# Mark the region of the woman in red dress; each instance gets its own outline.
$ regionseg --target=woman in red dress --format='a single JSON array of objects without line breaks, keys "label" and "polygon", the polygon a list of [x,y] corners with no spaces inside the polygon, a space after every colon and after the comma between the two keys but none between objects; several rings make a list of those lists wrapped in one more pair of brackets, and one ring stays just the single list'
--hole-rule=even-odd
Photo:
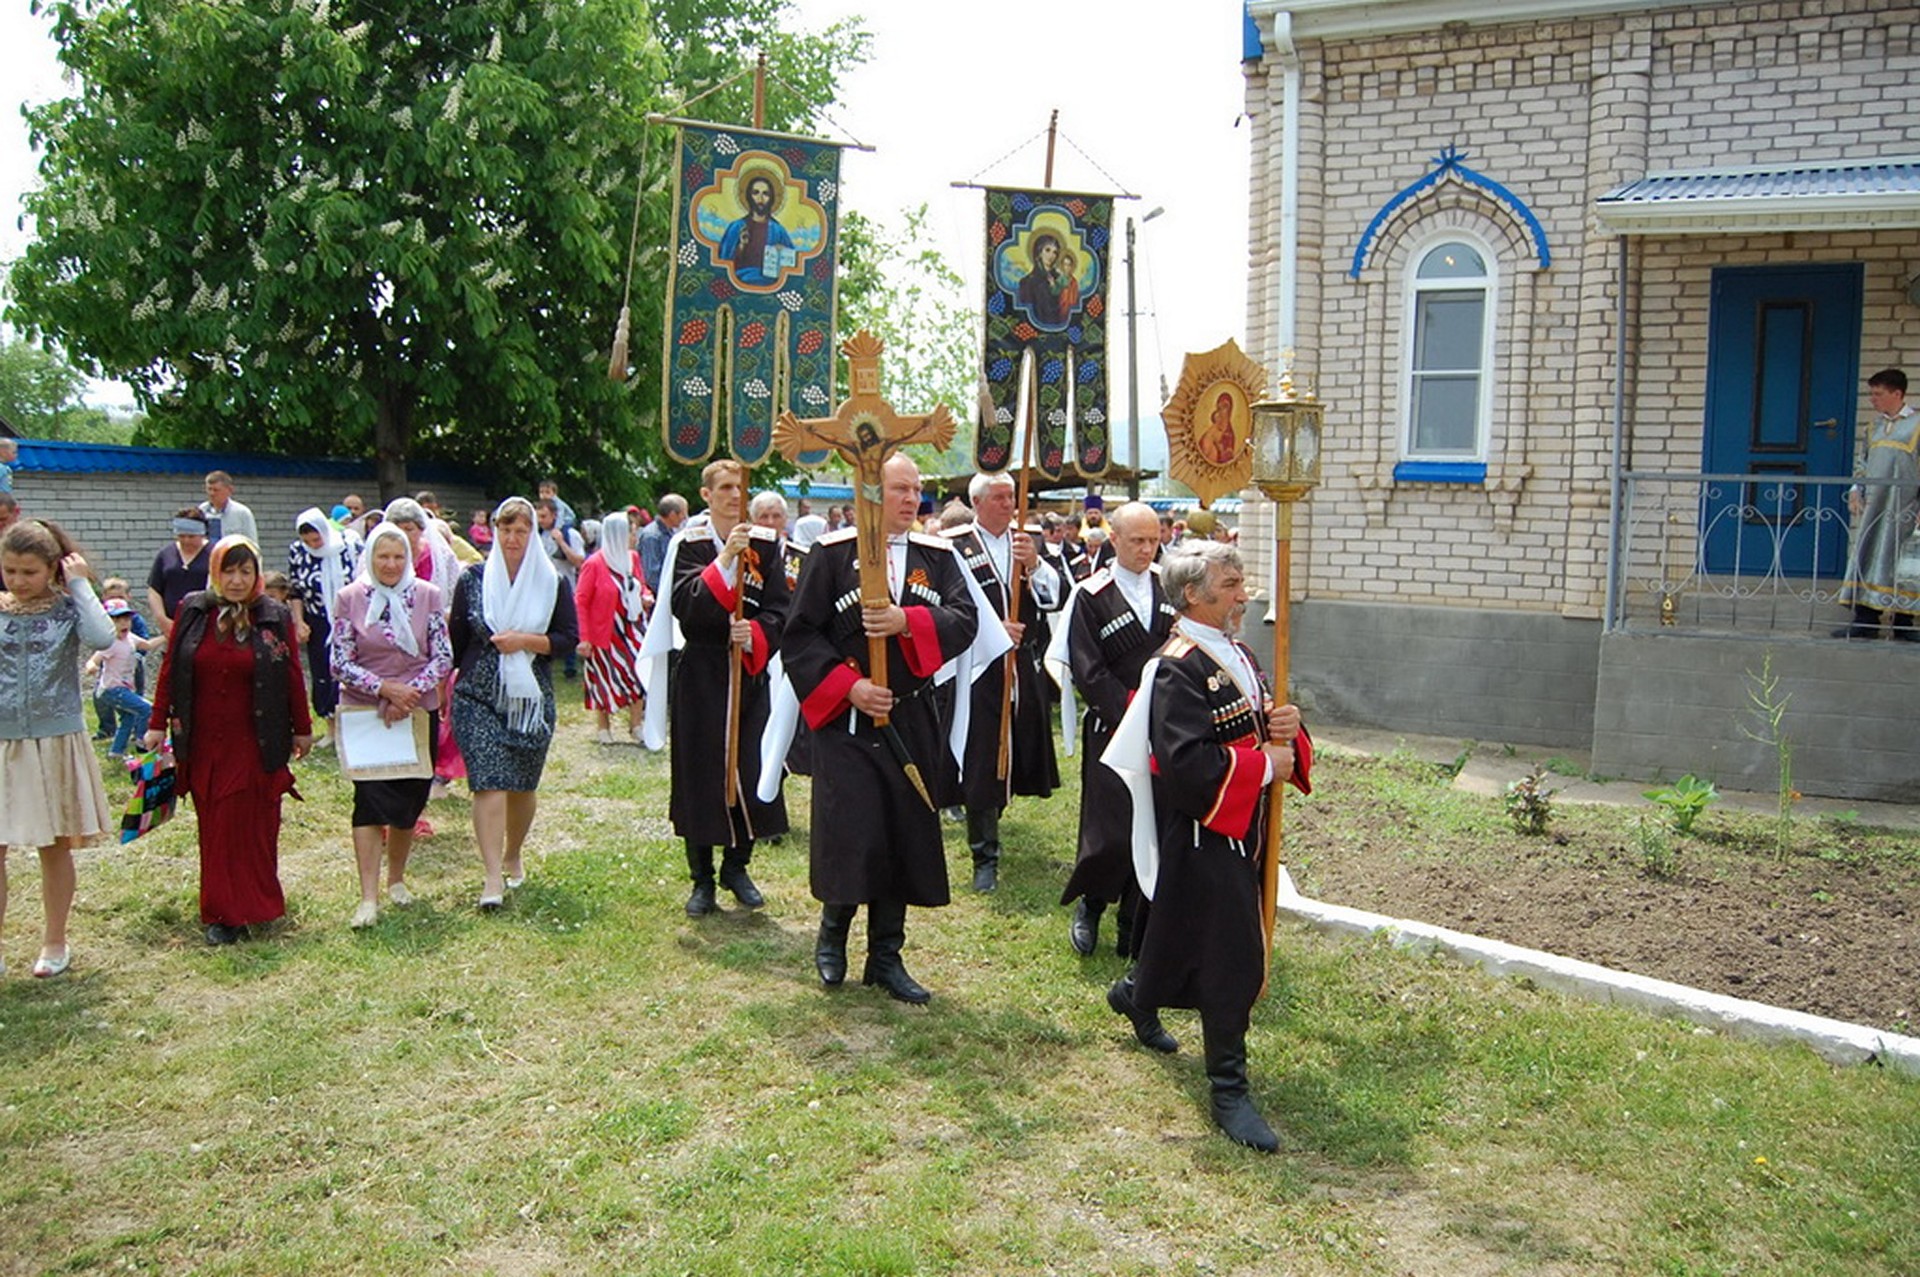
[{"label": "woman in red dress", "polygon": [[294,787],[288,761],[304,757],[312,745],[312,728],[291,614],[285,606],[264,596],[258,546],[237,534],[217,543],[209,560],[210,589],[190,596],[180,604],[156,690],[146,747],[155,749],[171,731],[181,792],[192,796],[197,818],[201,871],[201,914],[209,944],[230,944],[245,936],[248,927],[283,917],[286,905],[276,870],[282,796]]}]

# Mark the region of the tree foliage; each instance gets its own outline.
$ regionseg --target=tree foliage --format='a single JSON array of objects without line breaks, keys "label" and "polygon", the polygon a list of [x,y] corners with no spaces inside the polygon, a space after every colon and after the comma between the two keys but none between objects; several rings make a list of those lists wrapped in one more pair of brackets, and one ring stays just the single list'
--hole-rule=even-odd
[{"label": "tree foliage", "polygon": [[[43,188],[27,201],[38,235],[14,270],[12,318],[135,388],[156,441],[310,454],[375,454],[383,494],[402,489],[409,456],[480,466],[503,487],[554,470],[591,494],[624,499],[662,455],[657,436],[659,271],[636,273],[630,384],[606,379],[648,113],[741,70],[747,44],[765,35],[784,87],[769,96],[769,126],[791,128],[832,95],[834,76],[863,46],[856,30],[814,37],[776,32],[781,0],[477,0],[68,0],[43,4],[78,93],[26,113],[42,157]],[[669,148],[656,142],[647,161],[644,243],[660,243],[671,209]],[[732,89],[703,106],[733,109]]]},{"label": "tree foliage", "polygon": [[24,436],[44,439],[123,443],[131,439],[132,427],[83,402],[86,376],[66,360],[30,341],[0,338],[0,415]]}]

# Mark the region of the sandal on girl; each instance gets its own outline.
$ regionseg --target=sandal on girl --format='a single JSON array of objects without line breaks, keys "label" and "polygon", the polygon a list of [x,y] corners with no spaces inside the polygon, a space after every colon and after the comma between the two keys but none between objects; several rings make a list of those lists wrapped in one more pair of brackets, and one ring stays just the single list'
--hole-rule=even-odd
[{"label": "sandal on girl", "polygon": [[32,975],[36,978],[48,978],[60,975],[67,971],[70,965],[70,948],[62,947],[57,953],[43,952],[36,960],[32,969]]}]

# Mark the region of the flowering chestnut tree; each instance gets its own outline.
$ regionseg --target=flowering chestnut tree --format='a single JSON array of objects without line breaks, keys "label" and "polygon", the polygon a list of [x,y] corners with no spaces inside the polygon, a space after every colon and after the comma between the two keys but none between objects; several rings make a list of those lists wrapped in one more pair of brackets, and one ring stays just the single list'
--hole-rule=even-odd
[{"label": "flowering chestnut tree", "polygon": [[[770,96],[769,124],[790,128],[832,97],[833,77],[865,40],[845,27],[818,37],[772,33],[784,0],[40,0],[76,92],[26,113],[41,159],[42,188],[27,199],[36,237],[11,272],[11,320],[135,389],[155,441],[300,454],[374,455],[383,496],[403,490],[410,455],[482,465],[505,482],[551,468],[605,489],[655,458],[660,272],[641,267],[634,290],[635,377],[626,387],[606,378],[646,128],[642,118],[749,64],[749,43],[766,46],[788,85]],[[670,211],[668,147],[657,139],[649,157],[642,245],[660,243]],[[742,90],[706,103],[707,110],[739,109]]]}]

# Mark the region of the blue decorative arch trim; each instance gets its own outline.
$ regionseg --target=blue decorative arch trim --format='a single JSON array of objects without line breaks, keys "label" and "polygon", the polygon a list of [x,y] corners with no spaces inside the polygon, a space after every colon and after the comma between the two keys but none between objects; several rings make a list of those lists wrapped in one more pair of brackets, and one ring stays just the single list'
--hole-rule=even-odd
[{"label": "blue decorative arch trim", "polygon": [[1464,162],[1467,153],[1449,145],[1431,161],[1436,167],[1400,191],[1382,206],[1365,229],[1354,252],[1349,274],[1358,279],[1377,243],[1380,233],[1400,208],[1450,178],[1482,191],[1504,208],[1525,227],[1541,268],[1551,266],[1551,253],[1542,225],[1526,203],[1504,185],[1466,166]]}]

